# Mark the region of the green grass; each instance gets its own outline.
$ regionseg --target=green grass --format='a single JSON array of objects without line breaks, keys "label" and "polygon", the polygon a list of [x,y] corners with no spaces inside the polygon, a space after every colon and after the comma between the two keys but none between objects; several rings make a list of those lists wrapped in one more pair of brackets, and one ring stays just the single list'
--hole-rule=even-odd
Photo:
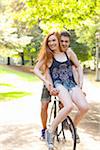
[{"label": "green grass", "polygon": [[0,83],[0,87],[1,86],[13,87],[13,85],[12,84],[4,83]]},{"label": "green grass", "polygon": [[[11,100],[19,99],[26,96],[31,96],[33,93],[34,92],[26,91],[26,88],[24,92],[24,86],[22,86],[23,91],[19,91],[19,87],[16,84],[16,82],[20,82],[20,83],[24,81],[26,82],[31,86],[30,82],[31,83],[34,84],[34,82],[40,81],[35,75],[26,73],[25,72],[21,72],[11,68],[8,67],[10,66],[4,66],[0,65],[0,90],[1,88],[0,97],[0,101],[4,101]],[[6,87],[6,92],[5,90]],[[14,75],[14,79],[13,77]],[[11,83],[10,81],[11,79]],[[7,75],[9,76],[6,76]]]},{"label": "green grass", "polygon": [[33,74],[34,75],[27,73],[18,71],[10,68],[6,66],[4,67],[5,66],[0,66],[0,74],[5,74],[3,75],[8,74],[14,74],[18,76],[21,80],[24,80],[30,82],[35,82],[40,81],[38,77]]},{"label": "green grass", "polygon": [[22,97],[31,95],[31,93],[27,92],[19,92],[13,91],[15,92],[10,92],[0,93],[0,101],[4,101],[16,99],[22,98]]}]

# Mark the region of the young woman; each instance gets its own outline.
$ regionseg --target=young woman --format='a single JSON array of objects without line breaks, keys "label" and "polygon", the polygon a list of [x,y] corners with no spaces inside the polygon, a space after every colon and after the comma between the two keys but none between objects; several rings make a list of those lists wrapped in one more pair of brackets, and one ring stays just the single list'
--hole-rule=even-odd
[{"label": "young woman", "polygon": [[[85,97],[81,89],[82,88],[83,80],[82,74],[81,67],[77,58],[74,52],[70,49],[68,49],[68,48],[70,44],[70,35],[66,32],[67,33],[60,36],[57,32],[50,33],[52,34],[47,35],[43,42],[40,52],[39,56],[39,60],[34,69],[35,74],[42,80],[50,92],[52,93],[53,90],[54,94],[57,94],[59,98],[63,105],[63,107],[59,112],[55,119],[53,120],[52,124],[48,130],[47,131],[47,141],[49,146],[53,147],[53,145],[54,133],[59,123],[63,121],[71,110],[72,110],[73,106],[73,102],[75,103],[79,111],[75,117],[75,118],[74,122],[77,127],[77,125],[84,115],[88,110],[88,105],[86,101]],[[72,69],[71,60],[73,63],[77,68],[77,69],[79,76],[79,82],[78,86],[74,79]],[[40,72],[41,67],[44,72],[42,75],[41,70]],[[60,46],[60,41],[61,43],[63,42],[62,46]],[[65,51],[64,47],[65,49],[64,45],[66,45],[66,51]],[[46,76],[44,75],[45,73],[46,75]]]}]

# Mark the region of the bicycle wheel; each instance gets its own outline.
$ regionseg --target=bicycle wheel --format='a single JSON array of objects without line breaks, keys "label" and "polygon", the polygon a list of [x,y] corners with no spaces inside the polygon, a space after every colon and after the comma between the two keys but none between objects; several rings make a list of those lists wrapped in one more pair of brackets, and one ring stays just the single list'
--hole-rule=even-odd
[{"label": "bicycle wheel", "polygon": [[64,137],[67,142],[67,148],[69,146],[70,149],[75,150],[76,150],[76,130],[72,120],[68,115],[67,117],[62,123],[62,131],[64,135]]},{"label": "bicycle wheel", "polygon": [[[59,124],[56,130],[56,136],[55,136],[56,138],[55,143],[54,141],[56,147],[58,147],[57,141],[58,142],[59,142],[60,145],[59,148],[60,146],[63,147],[65,150],[67,146],[67,150],[76,150],[76,131],[72,120],[68,115],[65,120],[61,123]],[[54,101],[51,108],[49,119],[49,125],[52,121],[52,118],[53,120],[56,116],[59,110],[59,106],[56,100],[54,100]],[[54,150],[50,148],[49,148],[48,150]],[[64,143],[61,142],[64,141]]]}]

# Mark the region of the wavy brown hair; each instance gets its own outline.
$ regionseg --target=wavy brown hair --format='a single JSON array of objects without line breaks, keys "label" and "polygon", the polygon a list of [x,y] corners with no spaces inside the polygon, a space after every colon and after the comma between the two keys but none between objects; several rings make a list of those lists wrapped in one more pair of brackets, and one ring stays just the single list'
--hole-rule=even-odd
[{"label": "wavy brown hair", "polygon": [[[45,37],[41,46],[41,47],[38,57],[38,62],[40,60],[44,60],[44,63],[42,67],[42,68],[45,72],[48,67],[48,63],[50,62],[50,59],[51,61],[54,56],[53,51],[49,48],[48,43],[48,39],[51,35],[55,35],[57,37],[58,41],[58,43],[60,43],[60,35],[58,32],[53,32],[51,33],[50,33]],[[60,44],[59,44],[59,48],[61,51]]]}]

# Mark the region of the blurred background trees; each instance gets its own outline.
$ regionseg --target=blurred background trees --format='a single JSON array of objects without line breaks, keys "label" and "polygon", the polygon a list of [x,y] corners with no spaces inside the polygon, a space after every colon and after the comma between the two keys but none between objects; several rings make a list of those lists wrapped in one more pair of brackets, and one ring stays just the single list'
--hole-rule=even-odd
[{"label": "blurred background trees", "polygon": [[71,33],[72,37],[72,42],[71,46],[78,56],[79,60],[82,62],[93,59],[95,55],[96,44],[94,43],[96,42],[95,37],[95,33],[99,31],[99,25],[100,27],[99,18],[100,11],[99,8],[99,0],[72,0],[68,1],[64,0],[12,0],[6,1],[0,0],[0,55],[7,57],[8,57],[9,65],[10,63],[9,57],[13,57],[16,63],[20,58],[22,61],[22,65],[28,63],[32,65],[33,65],[36,59],[37,54],[40,48],[41,42],[46,33],[50,32],[52,30],[59,30],[57,31],[67,30]]}]

